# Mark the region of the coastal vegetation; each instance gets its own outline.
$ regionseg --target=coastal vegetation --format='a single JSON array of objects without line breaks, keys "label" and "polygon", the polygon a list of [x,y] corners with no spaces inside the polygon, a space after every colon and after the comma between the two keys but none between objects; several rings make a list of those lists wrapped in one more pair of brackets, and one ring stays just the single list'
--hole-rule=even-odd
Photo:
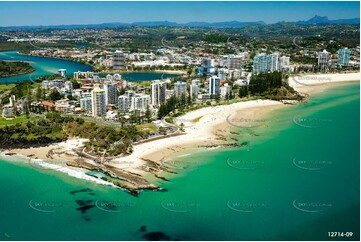
[{"label": "coastal vegetation", "polygon": [[15,50],[13,49],[20,50],[25,50],[43,48],[69,48],[74,46],[69,42],[46,43],[32,43],[31,45],[30,41],[20,42],[10,42],[5,39],[1,39],[0,37],[0,50]]},{"label": "coastal vegetation", "polygon": [[267,99],[276,100],[293,100],[301,98],[299,94],[291,87],[287,83],[288,76],[276,71],[272,73],[262,73],[257,75],[253,75],[250,81],[249,85],[248,90],[244,90],[248,87],[244,87],[240,92],[242,96],[248,95],[248,91],[250,95],[259,96]]},{"label": "coastal vegetation", "polygon": [[12,125],[6,125],[0,128],[0,148],[7,148],[11,147],[16,148],[24,148],[40,146],[45,146],[51,143],[63,141],[67,138],[65,133],[62,133],[60,126],[55,123],[51,123],[51,120],[46,120],[40,119],[37,121],[29,121],[22,123],[16,123]]},{"label": "coastal vegetation", "polygon": [[176,109],[180,104],[184,102],[184,105],[186,101],[184,94],[181,99],[176,98],[175,96],[171,96],[166,102],[160,105],[158,112],[158,118],[162,118],[166,116],[168,114]]},{"label": "coastal vegetation", "polygon": [[4,61],[0,61],[0,78],[5,77],[30,73],[35,71],[35,70],[29,63],[23,62],[16,62]]},{"label": "coastal vegetation", "polygon": [[91,122],[87,122],[81,118],[76,118],[68,116],[63,116],[55,112],[49,112],[43,117],[37,117],[22,119],[16,119],[18,122],[3,126],[0,126],[0,148],[23,148],[48,145],[51,143],[60,142],[73,137],[84,138],[90,140],[85,143],[86,152],[95,155],[102,155],[106,156],[113,155],[117,155],[132,151],[132,142],[145,138],[149,132],[132,125],[121,127],[116,127],[102,126]]}]

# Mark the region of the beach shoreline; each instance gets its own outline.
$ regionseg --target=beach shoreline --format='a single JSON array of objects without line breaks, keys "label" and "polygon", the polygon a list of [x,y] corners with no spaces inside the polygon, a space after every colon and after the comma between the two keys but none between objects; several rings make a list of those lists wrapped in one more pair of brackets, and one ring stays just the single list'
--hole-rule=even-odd
[{"label": "beach shoreline", "polygon": [[183,75],[186,74],[186,71],[178,70],[155,70],[153,71],[158,73],[173,74],[179,74]]},{"label": "beach shoreline", "polygon": [[[266,100],[258,100],[252,101],[240,102],[228,105],[224,105],[213,107],[208,107],[190,112],[175,120],[186,121],[184,124],[186,133],[190,131],[187,127],[190,120],[195,119],[201,116],[205,116],[210,115],[213,122],[211,126],[206,126],[207,121],[200,124],[199,126],[203,127],[202,132],[196,133],[200,136],[194,135],[194,131],[190,136],[192,138],[187,140],[190,142],[180,141],[176,142],[168,138],[166,143],[166,139],[164,139],[159,143],[158,149],[152,152],[146,152],[146,150],[150,150],[149,147],[134,146],[134,150],[142,150],[131,154],[132,157],[137,156],[142,158],[151,159],[156,162],[159,162],[164,159],[173,157],[177,155],[181,152],[187,149],[197,147],[204,147],[221,146],[230,143],[220,141],[218,137],[226,137],[229,133],[232,126],[236,127],[238,126],[227,123],[227,118],[224,118],[230,113],[222,113],[217,119],[214,115],[214,112],[223,111],[222,107],[227,107],[231,110],[236,112],[238,117],[241,113],[245,122],[248,119],[255,121],[255,122],[271,112],[279,108],[288,106],[281,102]],[[308,95],[312,95],[323,91],[329,88],[349,82],[360,81],[360,73],[347,73],[345,74],[328,74],[306,75],[299,75],[307,80],[303,83],[301,81],[288,83],[298,92]],[[317,79],[313,79],[314,76],[321,77],[321,82]],[[211,137],[215,138],[213,142],[209,142]],[[214,110],[209,112],[207,112],[208,110]],[[293,77],[288,78],[293,80]],[[260,105],[257,103],[263,103]]]},{"label": "beach shoreline", "polygon": [[[145,178],[152,177],[165,180],[161,175],[164,171],[172,173],[172,168],[169,164],[165,165],[166,161],[171,160],[175,157],[186,152],[192,152],[192,149],[219,148],[233,146],[238,146],[237,141],[228,138],[234,128],[247,127],[251,127],[259,124],[265,116],[277,109],[290,106],[278,101],[264,100],[250,100],[252,101],[239,102],[227,105],[222,105],[202,108],[187,113],[175,119],[176,122],[179,126],[183,122],[184,130],[184,134],[180,136],[169,137],[134,145],[132,154],[107,161],[105,165],[100,165],[93,161],[80,156],[74,151],[81,149],[84,139],[73,139],[63,142],[45,147],[26,149],[9,149],[3,150],[4,153],[21,155],[25,157],[43,160],[48,163],[55,164],[72,169],[75,167],[82,167],[88,170],[93,170],[98,169],[105,173],[117,176],[123,180],[127,181],[127,183],[112,183],[133,192],[143,189],[159,190],[160,188],[149,182]],[[289,85],[295,88],[298,92],[310,95],[323,91],[328,88],[355,80],[359,80],[359,73],[352,73],[350,74],[336,74],[316,75],[323,78],[324,82],[320,82],[320,79],[314,79],[306,75],[301,76],[304,83],[292,76],[289,81]]]},{"label": "beach shoreline", "polygon": [[352,82],[356,81],[360,82],[360,72],[355,73],[351,73],[323,74],[301,75],[297,75],[289,77],[288,84],[300,93],[306,93],[307,95],[311,95],[317,93],[322,92],[326,89],[347,82]]}]

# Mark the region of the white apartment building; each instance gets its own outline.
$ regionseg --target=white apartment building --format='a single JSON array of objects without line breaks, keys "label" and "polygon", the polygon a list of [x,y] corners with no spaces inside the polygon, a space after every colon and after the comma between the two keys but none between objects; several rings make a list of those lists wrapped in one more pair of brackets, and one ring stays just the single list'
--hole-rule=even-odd
[{"label": "white apartment building", "polygon": [[118,92],[117,88],[117,84],[116,82],[108,81],[103,84],[103,87],[105,91],[106,101],[106,105],[112,104],[116,104],[117,102]]},{"label": "white apartment building", "polygon": [[174,83],[174,95],[179,98],[180,96],[181,98],[182,94],[186,95],[187,91],[187,87],[186,83],[181,81],[176,81],[178,82]]},{"label": "white apartment building", "polygon": [[86,110],[91,112],[92,110],[92,93],[90,92],[86,93],[82,93],[81,96],[80,101],[80,105],[81,109]]},{"label": "white apartment building", "polygon": [[71,81],[67,81],[64,83],[64,87],[66,91],[72,92],[73,90],[73,83]]},{"label": "white apartment building", "polygon": [[201,82],[202,81],[198,79],[194,79],[193,81],[192,79],[192,84],[195,85],[199,86]]},{"label": "white apartment building", "polygon": [[329,53],[325,50],[322,50],[324,51],[318,53],[318,66],[319,66],[321,71],[325,71],[328,70],[328,69],[330,65],[331,57]]},{"label": "white apartment building", "polygon": [[285,56],[281,56],[279,59],[279,68],[281,69],[285,69],[289,67],[290,63],[290,57]]},{"label": "white apartment building", "polygon": [[228,97],[229,99],[231,92],[232,89],[231,86],[227,85],[229,84],[227,83],[225,84],[223,85],[225,86],[220,87],[220,94],[221,98],[225,98]]},{"label": "white apartment building", "polygon": [[275,53],[267,55],[263,53],[255,56],[253,62],[253,73],[256,74],[262,73],[265,72],[273,72],[279,70],[279,61],[278,63],[279,58],[279,54],[277,53]]},{"label": "white apartment building", "polygon": [[120,113],[125,114],[129,112],[130,104],[130,99],[129,97],[125,95],[122,95],[118,97],[118,109]]},{"label": "white apartment building", "polygon": [[166,101],[166,83],[162,82],[159,80],[155,80],[151,85],[151,104],[158,107],[159,106]]},{"label": "white apartment building", "polygon": [[95,89],[91,92],[92,96],[92,114],[94,117],[99,116],[105,115],[106,113],[106,99],[105,90],[103,89],[97,89],[99,88]]},{"label": "white apartment building", "polygon": [[191,98],[196,98],[198,96],[199,92],[199,86],[195,84],[191,84],[190,87],[190,94]]},{"label": "white apartment building", "polygon": [[213,76],[208,79],[209,81],[209,92],[207,92],[211,95],[215,95],[220,93],[220,83],[221,79],[220,78],[216,76]]},{"label": "white apartment building", "polygon": [[77,71],[79,72],[74,72],[73,75],[74,79],[78,79],[76,80],[83,78],[92,78],[94,73],[95,72],[91,72],[89,71],[85,72]]},{"label": "white apartment building", "polygon": [[136,93],[131,99],[131,104],[130,111],[135,110],[142,111],[140,112],[145,112],[148,106],[150,105],[151,101],[150,96],[142,93]]}]

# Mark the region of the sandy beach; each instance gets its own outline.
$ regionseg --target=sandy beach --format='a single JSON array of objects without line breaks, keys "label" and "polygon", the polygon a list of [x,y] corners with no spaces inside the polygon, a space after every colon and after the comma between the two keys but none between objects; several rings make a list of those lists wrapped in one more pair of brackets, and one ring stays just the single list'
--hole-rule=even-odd
[{"label": "sandy beach", "polygon": [[[81,148],[86,139],[70,139],[66,141],[44,147],[25,149],[11,149],[3,150],[2,153],[13,155],[20,155],[29,159],[41,166],[51,168],[51,165],[56,165],[56,170],[65,171],[69,174],[69,169],[78,173],[77,177],[83,179],[87,176],[84,173],[97,167],[107,173],[113,171],[117,171],[117,176],[131,183],[124,185],[123,183],[121,187],[132,190],[137,190],[139,184],[144,188],[157,189],[154,185],[143,180],[138,181],[139,177],[158,176],[164,169],[162,162],[175,156],[181,152],[189,149],[201,147],[211,147],[226,146],[234,144],[234,140],[227,140],[227,137],[232,128],[237,127],[237,125],[245,126],[257,124],[262,116],[272,111],[285,105],[280,102],[268,100],[251,100],[253,101],[240,102],[228,105],[223,105],[212,107],[208,107],[192,111],[176,119],[176,122],[179,126],[182,122],[184,126],[184,134],[135,145],[132,154],[119,158],[108,161],[105,166],[98,165],[92,160],[80,157],[73,150]],[[100,180],[99,184],[107,184]],[[78,175],[81,170],[84,175]],[[88,169],[81,169],[78,167],[85,167]],[[59,168],[59,167],[67,168],[65,170]],[[136,183],[133,179],[137,179]]]},{"label": "sandy beach", "polygon": [[[114,160],[114,164],[119,168],[128,169],[133,172],[136,172],[136,167],[142,165],[145,159],[161,164],[161,161],[169,158],[189,148],[206,147],[211,147],[228,145],[232,142],[226,139],[227,135],[231,128],[238,124],[243,125],[248,125],[257,122],[264,115],[275,109],[284,106],[280,102],[268,100],[252,100],[254,101],[241,102],[232,104],[213,107],[208,107],[190,112],[176,119],[178,126],[183,122],[185,134],[180,136],[161,139],[146,143],[135,145],[133,153],[131,155]],[[129,163],[134,164],[131,168]]]},{"label": "sandy beach", "polygon": [[186,71],[180,70],[155,70],[153,71],[159,73],[174,74],[182,74],[180,75],[186,74]]},{"label": "sandy beach", "polygon": [[81,147],[87,139],[69,139],[69,140],[55,144],[50,145],[45,147],[39,147],[27,149],[13,149],[3,150],[4,154],[5,153],[19,154],[30,158],[46,160],[58,160],[60,164],[62,160],[72,160],[77,158],[75,153],[73,151],[74,148]]},{"label": "sandy beach", "polygon": [[[177,136],[160,139],[144,143],[134,145],[132,154],[119,158],[108,161],[106,166],[102,168],[107,170],[115,168],[120,172],[125,172],[120,174],[130,181],[135,177],[145,177],[148,175],[157,176],[158,173],[163,170],[162,161],[172,158],[187,150],[202,147],[213,147],[234,145],[235,141],[227,139],[228,135],[233,128],[238,127],[251,127],[257,125],[262,121],[262,117],[275,110],[287,106],[281,102],[268,100],[254,100],[204,108],[192,111],[176,119],[176,122],[179,126],[183,122],[184,134]],[[18,154],[27,157],[44,160],[44,161],[66,167],[69,162],[74,164],[79,157],[73,150],[81,147],[85,139],[71,139],[67,141],[45,147],[26,149],[11,149],[2,151],[5,153]],[[299,92],[311,95],[343,82],[360,80],[360,73],[307,75],[291,77],[289,79],[289,84]],[[154,184],[148,184],[144,181],[141,181],[144,187],[148,187],[153,188]],[[94,168],[95,163],[82,158],[83,161],[89,162],[90,166]],[[133,183],[132,188],[136,187],[137,182]],[[78,169],[73,167],[67,167],[70,169]]]},{"label": "sandy beach", "polygon": [[[117,167],[128,169],[136,173],[136,167],[142,165],[144,159],[148,159],[158,163],[179,153],[189,148],[202,147],[222,146],[230,142],[219,138],[223,136],[227,138],[227,132],[229,133],[231,127],[236,126],[229,121],[243,122],[242,126],[247,120],[252,126],[252,121],[255,123],[270,112],[285,105],[277,101],[265,100],[255,100],[214,107],[208,107],[190,112],[181,117],[177,118],[177,124],[184,123],[185,135],[162,139],[143,144],[135,145],[133,153],[129,156],[120,158],[114,161]],[[360,80],[360,73],[349,73],[345,74],[330,74],[308,75],[302,75],[289,78],[289,84],[299,92],[311,95],[314,93],[321,92],[327,88],[338,85],[342,82],[346,82]],[[226,118],[232,115],[231,119]]]},{"label": "sandy beach", "polygon": [[348,73],[326,74],[303,75],[289,77],[288,81],[290,86],[296,90],[301,93],[305,93],[310,95],[314,93],[321,92],[327,88],[329,88],[333,86],[338,85],[342,82],[356,81],[360,81],[360,72],[356,73]]}]

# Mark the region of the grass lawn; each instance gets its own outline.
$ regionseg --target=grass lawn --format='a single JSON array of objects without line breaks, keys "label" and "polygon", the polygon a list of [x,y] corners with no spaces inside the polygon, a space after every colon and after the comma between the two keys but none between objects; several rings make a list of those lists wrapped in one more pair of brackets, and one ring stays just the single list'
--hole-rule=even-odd
[{"label": "grass lawn", "polygon": [[30,121],[34,121],[40,119],[40,117],[33,117],[27,118],[26,115],[21,115],[14,118],[15,119],[8,120],[2,117],[0,117],[0,127],[8,125],[13,125],[19,123],[25,123],[30,120]]},{"label": "grass lawn", "polygon": [[156,132],[157,128],[155,125],[148,123],[145,124],[137,125],[136,124],[136,128],[140,131],[155,132]]},{"label": "grass lawn", "polygon": [[40,83],[34,82],[31,87],[34,88],[34,89],[42,86],[42,83]]},{"label": "grass lawn", "polygon": [[11,89],[11,88],[15,87],[15,84],[0,84],[0,93],[2,91],[6,91]]}]

